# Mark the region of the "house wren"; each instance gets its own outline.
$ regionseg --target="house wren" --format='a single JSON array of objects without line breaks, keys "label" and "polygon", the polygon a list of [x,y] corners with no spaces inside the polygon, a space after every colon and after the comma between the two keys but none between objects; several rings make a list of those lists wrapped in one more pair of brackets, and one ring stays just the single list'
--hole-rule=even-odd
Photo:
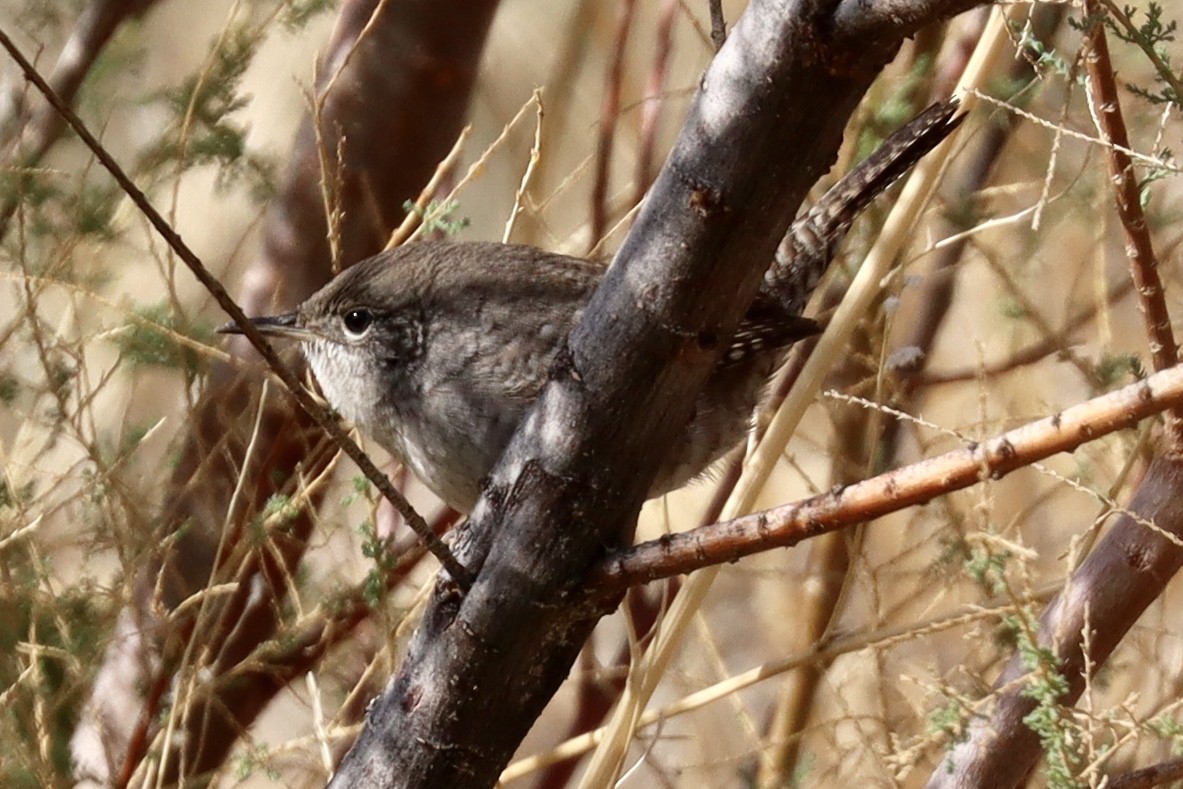
[{"label": "house wren", "polygon": [[[263,334],[297,339],[328,402],[402,462],[432,491],[456,510],[469,512],[479,495],[481,485],[548,378],[548,374],[606,269],[601,264],[525,246],[494,243],[422,242],[387,250],[344,271],[289,314],[251,319]],[[958,122],[955,101],[935,106],[903,128],[834,187],[795,226],[795,258],[777,263],[696,400],[692,417],[656,474],[649,496],[656,496],[684,485],[741,442],[764,387],[790,344],[817,331],[815,323],[797,314],[840,239],[862,207],[951,132]],[[238,332],[232,323],[220,331]]]}]

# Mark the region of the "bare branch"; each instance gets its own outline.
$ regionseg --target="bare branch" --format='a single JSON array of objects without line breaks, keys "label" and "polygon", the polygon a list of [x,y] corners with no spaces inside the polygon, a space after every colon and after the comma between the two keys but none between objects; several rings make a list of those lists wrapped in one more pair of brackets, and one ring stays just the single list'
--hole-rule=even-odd
[{"label": "bare branch", "polygon": [[620,110],[623,73],[628,40],[636,10],[636,0],[623,0],[618,7],[614,47],[605,84],[597,144],[595,176],[591,196],[591,232],[588,247],[593,247],[599,243],[608,226],[608,198],[609,176]]},{"label": "bare branch", "polygon": [[[1057,708],[1075,705],[1091,678],[1183,564],[1183,462],[1180,450],[1180,402],[1173,402],[1167,415],[1165,437],[1129,502],[1111,528],[1074,572],[1064,589],[1042,613],[1030,647],[1047,658],[1037,661],[1017,650],[995,683],[995,694],[986,713],[971,717],[961,738],[932,773],[928,787],[1010,787],[1022,783],[1043,753],[1041,739],[1028,717],[1041,702],[1031,686],[1054,674],[1063,683],[1051,701]],[[1177,352],[1149,234],[1128,154],[1129,142],[1122,118],[1098,4],[1089,0],[1085,4],[1093,23],[1086,34],[1086,61],[1094,94],[1089,98],[1099,127],[1108,144],[1108,157],[1133,280],[1138,291],[1155,366],[1174,374]]]},{"label": "bare branch", "polygon": [[[1141,192],[1130,156],[1125,152],[1131,147],[1123,116],[1099,2],[1095,0],[1085,0],[1085,11],[1092,20],[1086,36],[1087,51],[1084,58],[1089,77],[1090,106],[1102,136],[1109,144],[1106,149],[1117,209],[1125,237],[1131,275],[1142,311],[1154,368],[1161,371],[1177,363],[1178,347],[1173,332],[1148,224],[1141,205]],[[1183,406],[1167,413],[1167,423],[1170,451],[1183,452]]]},{"label": "bare branch", "polygon": [[1159,764],[1129,772],[1112,778],[1107,785],[1111,789],[1147,789],[1167,783],[1183,779],[1183,759],[1174,759]]},{"label": "bare branch", "polygon": [[1175,367],[1103,396],[1072,406],[1063,412],[1007,432],[988,441],[901,468],[810,499],[642,544],[603,561],[590,577],[593,584],[609,594],[632,585],[738,559],[763,550],[794,545],[806,539],[925,502],[937,496],[973,485],[984,479],[998,479],[1015,470],[1058,453],[1070,451],[1101,436],[1135,425],[1138,421],[1183,403],[1183,368]]},{"label": "bare branch", "polygon": [[833,14],[838,35],[856,39],[864,39],[875,36],[908,38],[926,25],[945,19],[982,4],[971,0],[840,0]]},{"label": "bare branch", "polygon": [[708,0],[711,25],[711,39],[716,51],[721,49],[726,40],[727,33],[726,28],[726,22],[722,7],[722,0]]}]

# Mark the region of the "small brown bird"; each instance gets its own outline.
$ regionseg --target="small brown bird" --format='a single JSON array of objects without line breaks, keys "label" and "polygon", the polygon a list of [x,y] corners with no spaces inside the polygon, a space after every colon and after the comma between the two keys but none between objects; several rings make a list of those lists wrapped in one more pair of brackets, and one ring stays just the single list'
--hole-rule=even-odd
[{"label": "small brown bird", "polygon": [[[379,442],[450,506],[468,513],[479,495],[480,487],[540,390],[605,270],[601,264],[521,245],[427,242],[391,249],[345,270],[290,314],[251,319],[261,333],[298,339],[328,403]],[[688,425],[659,469],[649,493],[654,497],[684,485],[741,442],[769,377],[793,342],[818,331],[816,324],[798,314],[839,241],[861,209],[951,132],[959,122],[956,102],[935,105],[898,132],[825,195],[791,230],[790,259],[778,262],[697,399]],[[238,332],[232,323],[220,331]]]}]

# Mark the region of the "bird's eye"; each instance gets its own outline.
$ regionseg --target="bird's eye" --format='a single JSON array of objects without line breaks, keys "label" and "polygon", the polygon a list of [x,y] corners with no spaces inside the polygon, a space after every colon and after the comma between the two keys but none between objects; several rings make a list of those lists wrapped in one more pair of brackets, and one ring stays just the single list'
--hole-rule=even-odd
[{"label": "bird's eye", "polygon": [[373,315],[369,310],[363,309],[353,309],[344,313],[342,317],[343,324],[346,334],[355,339],[359,338],[365,334],[370,327],[373,321]]}]

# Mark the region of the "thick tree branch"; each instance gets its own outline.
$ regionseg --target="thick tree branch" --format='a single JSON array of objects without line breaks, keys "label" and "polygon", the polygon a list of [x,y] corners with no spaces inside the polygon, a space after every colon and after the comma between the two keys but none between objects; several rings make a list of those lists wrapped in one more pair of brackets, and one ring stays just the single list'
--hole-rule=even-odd
[{"label": "thick tree branch", "polygon": [[[566,674],[593,624],[616,603],[589,599],[580,578],[604,547],[628,539],[657,462],[687,418],[693,397],[712,368],[721,346],[757,289],[763,270],[807,189],[832,161],[846,119],[881,65],[900,43],[895,31],[845,39],[819,3],[758,0],[748,7],[705,76],[681,134],[629,237],[569,342],[568,356],[511,443],[456,544],[459,559],[480,574],[466,596],[438,585],[400,673],[370,709],[366,728],[334,779],[335,786],[490,786],[525,732]],[[651,385],[641,392],[634,383],[643,379]]]},{"label": "thick tree branch", "polygon": [[1149,789],[1183,779],[1183,759],[1172,759],[1162,763],[1116,776],[1107,784],[1112,789]]},{"label": "thick tree branch", "polygon": [[884,40],[892,38],[901,39],[914,35],[921,28],[937,19],[949,17],[984,4],[973,0],[841,0],[833,12],[835,36],[844,44],[856,41],[867,41],[878,38]]}]

